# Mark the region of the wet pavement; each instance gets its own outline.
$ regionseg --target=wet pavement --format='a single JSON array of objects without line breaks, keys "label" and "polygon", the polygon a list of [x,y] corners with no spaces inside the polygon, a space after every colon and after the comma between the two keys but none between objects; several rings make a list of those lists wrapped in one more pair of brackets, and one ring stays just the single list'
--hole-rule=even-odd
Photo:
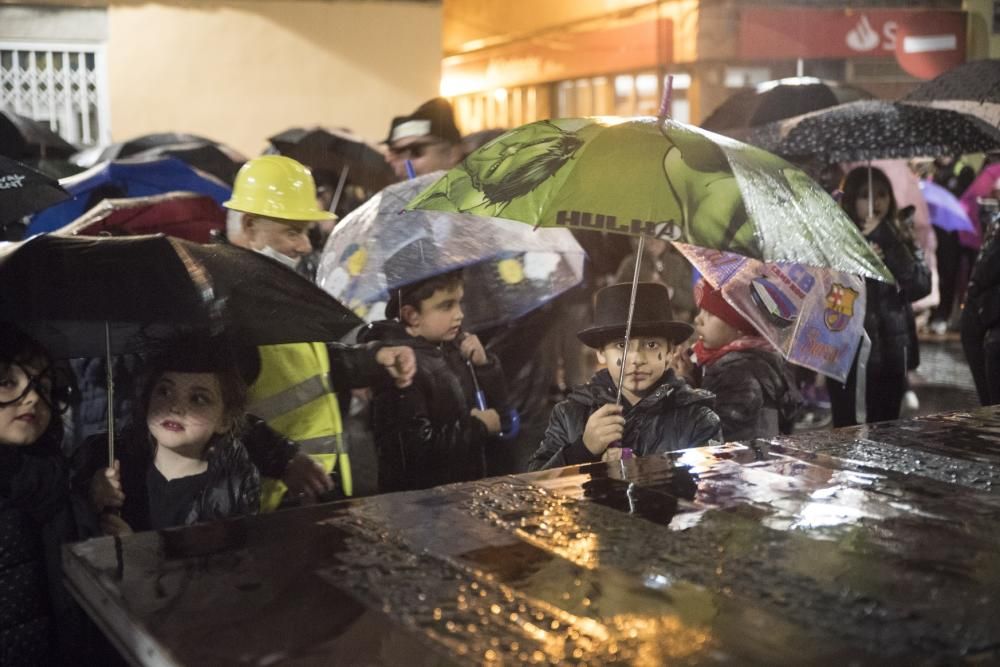
[{"label": "wet pavement", "polygon": [[386,495],[215,524],[81,543],[68,549],[64,563],[72,587],[107,633],[137,662],[162,665],[271,664],[473,665],[478,664],[683,664],[993,664],[1000,656],[1000,407],[898,422],[680,452],[664,456],[496,478],[424,491]]}]

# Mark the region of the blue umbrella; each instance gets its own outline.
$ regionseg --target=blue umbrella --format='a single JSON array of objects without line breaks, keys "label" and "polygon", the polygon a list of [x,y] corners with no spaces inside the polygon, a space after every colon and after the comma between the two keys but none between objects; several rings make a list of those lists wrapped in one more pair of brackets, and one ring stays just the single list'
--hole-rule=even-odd
[{"label": "blue umbrella", "polygon": [[945,231],[974,232],[975,229],[965,210],[955,196],[945,188],[932,181],[920,180],[920,188],[928,206],[931,224]]},{"label": "blue umbrella", "polygon": [[28,229],[29,235],[57,230],[76,219],[97,202],[91,199],[138,197],[161,194],[174,191],[189,191],[208,196],[221,204],[231,196],[231,189],[225,184],[213,177],[197,170],[177,158],[137,161],[124,160],[102,163],[81,173],[61,180],[59,184],[72,195],[71,199],[41,211],[33,217]]}]

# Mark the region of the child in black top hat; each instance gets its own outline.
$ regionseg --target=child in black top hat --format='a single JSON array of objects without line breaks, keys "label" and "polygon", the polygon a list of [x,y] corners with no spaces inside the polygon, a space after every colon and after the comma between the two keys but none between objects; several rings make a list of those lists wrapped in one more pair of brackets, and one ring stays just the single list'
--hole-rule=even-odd
[{"label": "child in black top hat", "polygon": [[[412,384],[404,389],[392,388],[376,389],[373,405],[374,436],[379,462],[379,492],[419,489],[442,484],[483,478],[486,473],[486,448],[501,432],[501,415],[508,414],[506,388],[501,366],[495,355],[488,354],[477,337],[461,330],[463,315],[461,304],[464,291],[461,270],[430,277],[392,290],[386,313],[391,319],[375,323],[360,336],[364,340],[380,340],[412,347],[417,359],[417,371]],[[420,239],[405,246],[385,262],[384,268],[389,284],[399,284],[408,267],[431,263],[438,252],[429,239]],[[484,406],[477,402],[477,389],[483,393]]]},{"label": "child in black top hat", "polygon": [[528,464],[531,470],[622,458],[632,454],[640,456],[699,446],[721,440],[720,419],[712,410],[713,394],[689,387],[669,366],[676,347],[691,336],[693,330],[690,324],[674,320],[667,287],[657,283],[639,283],[637,292],[622,391],[622,406],[615,405],[619,376],[621,371],[631,284],[624,283],[607,287],[597,293],[593,325],[577,333],[584,344],[597,350],[598,360],[608,368],[597,372],[587,384],[574,388],[567,399],[555,406],[542,443]]}]

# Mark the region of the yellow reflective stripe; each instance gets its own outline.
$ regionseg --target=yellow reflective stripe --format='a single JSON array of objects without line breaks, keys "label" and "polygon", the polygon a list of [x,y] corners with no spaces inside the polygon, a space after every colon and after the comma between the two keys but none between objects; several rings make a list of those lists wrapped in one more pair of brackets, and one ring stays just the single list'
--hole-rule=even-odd
[{"label": "yellow reflective stripe", "polygon": [[270,422],[274,419],[292,411],[321,397],[329,392],[322,375],[315,375],[271,396],[257,400],[248,406],[247,412],[258,417],[266,422]]},{"label": "yellow reflective stripe", "polygon": [[342,438],[338,435],[324,436],[295,441],[302,452],[311,455],[340,453],[344,453]]}]

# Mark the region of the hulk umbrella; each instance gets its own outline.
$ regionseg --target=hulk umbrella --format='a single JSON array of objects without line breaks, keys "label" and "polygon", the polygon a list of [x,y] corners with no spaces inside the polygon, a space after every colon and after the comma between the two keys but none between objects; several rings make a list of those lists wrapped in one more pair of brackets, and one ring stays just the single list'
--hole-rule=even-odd
[{"label": "hulk umbrella", "polygon": [[540,121],[509,131],[476,151],[408,205],[410,209],[441,210],[512,219],[541,227],[563,227],[650,236],[739,254],[766,262],[792,262],[890,281],[891,275],[838,204],[803,172],[782,159],[760,149],[671,119],[599,117]]}]

